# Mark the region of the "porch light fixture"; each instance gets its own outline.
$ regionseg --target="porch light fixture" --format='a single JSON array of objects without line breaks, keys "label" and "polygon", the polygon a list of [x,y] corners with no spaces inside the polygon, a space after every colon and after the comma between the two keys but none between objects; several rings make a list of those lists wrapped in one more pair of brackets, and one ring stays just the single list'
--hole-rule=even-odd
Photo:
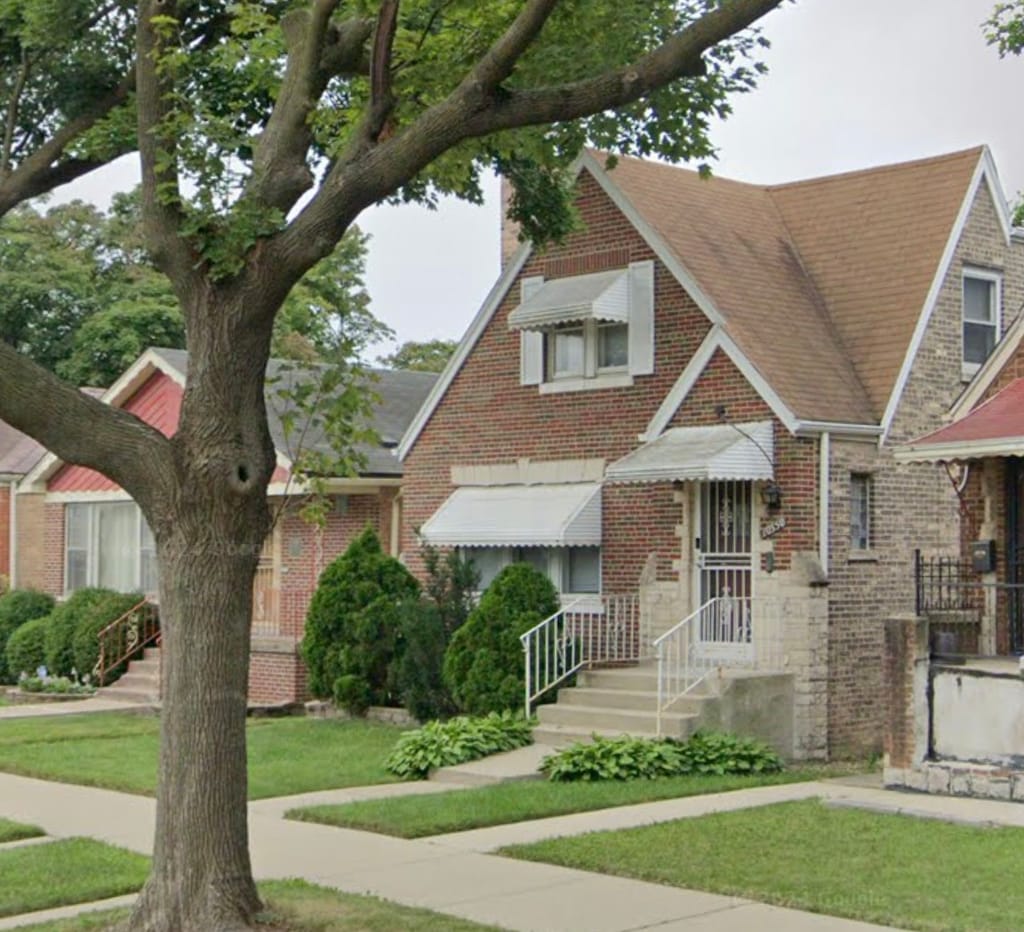
[{"label": "porch light fixture", "polygon": [[766,508],[773,511],[781,507],[782,496],[781,489],[777,483],[773,480],[768,480],[761,488],[760,492],[762,501]]}]

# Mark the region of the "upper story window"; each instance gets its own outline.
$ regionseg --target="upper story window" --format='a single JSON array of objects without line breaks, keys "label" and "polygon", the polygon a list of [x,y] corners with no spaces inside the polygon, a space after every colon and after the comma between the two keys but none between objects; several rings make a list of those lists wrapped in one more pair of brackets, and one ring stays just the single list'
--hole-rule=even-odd
[{"label": "upper story window", "polygon": [[521,332],[521,384],[539,386],[542,393],[631,385],[633,376],[653,373],[654,349],[653,261],[632,263],[628,268],[550,280],[527,278],[522,281],[521,302],[508,317],[509,328]]},{"label": "upper story window", "polygon": [[970,379],[991,353],[999,337],[1001,277],[996,273],[973,269],[964,271],[963,278],[962,323],[962,376]]},{"label": "upper story window", "polygon": [[155,593],[157,588],[157,569],[155,544],[151,531],[134,501],[67,504],[65,511],[65,592],[91,586],[98,586],[124,592]]}]

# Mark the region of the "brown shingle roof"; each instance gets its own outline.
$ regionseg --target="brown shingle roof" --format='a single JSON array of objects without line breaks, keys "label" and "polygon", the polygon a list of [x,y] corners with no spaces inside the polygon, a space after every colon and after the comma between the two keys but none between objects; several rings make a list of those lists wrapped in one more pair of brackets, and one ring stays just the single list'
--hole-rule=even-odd
[{"label": "brown shingle roof", "polygon": [[0,420],[0,475],[22,476],[28,473],[46,451],[41,445],[4,422]]},{"label": "brown shingle roof", "polygon": [[946,156],[773,187],[757,186],[636,159],[622,159],[608,175],[649,225],[658,233],[724,317],[729,335],[799,418],[850,423],[877,423],[883,414],[945,246],[983,149],[978,148]]}]

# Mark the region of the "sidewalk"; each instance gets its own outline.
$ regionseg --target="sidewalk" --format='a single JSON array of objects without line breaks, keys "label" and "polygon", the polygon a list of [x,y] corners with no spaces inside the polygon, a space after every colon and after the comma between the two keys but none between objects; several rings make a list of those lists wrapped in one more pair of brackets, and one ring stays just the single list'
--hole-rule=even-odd
[{"label": "sidewalk", "polygon": [[121,712],[129,714],[144,713],[151,711],[151,706],[97,697],[87,699],[17,704],[0,707],[0,720],[87,714],[101,712]]},{"label": "sidewalk", "polygon": [[[647,804],[414,841],[281,819],[282,810],[303,804],[393,793],[441,791],[445,785],[409,784],[338,791],[256,802],[250,804],[250,836],[254,871],[258,879],[297,877],[348,892],[375,896],[521,932],[637,932],[648,929],[670,932],[742,932],[752,929],[783,932],[862,932],[883,927],[764,905],[746,900],[499,857],[484,851],[523,840],[641,824],[818,795],[839,796],[885,792],[813,782]],[[151,850],[155,803],[150,798],[0,774],[0,816],[38,825],[55,837],[85,835],[148,854]]]}]

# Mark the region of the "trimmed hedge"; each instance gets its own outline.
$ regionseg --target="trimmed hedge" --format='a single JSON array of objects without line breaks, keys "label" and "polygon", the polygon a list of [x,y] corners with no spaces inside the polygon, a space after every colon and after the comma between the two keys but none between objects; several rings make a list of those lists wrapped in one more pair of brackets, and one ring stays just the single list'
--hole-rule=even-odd
[{"label": "trimmed hedge", "polygon": [[34,675],[39,667],[45,665],[45,644],[46,634],[50,621],[50,615],[28,621],[15,630],[8,640],[6,647],[6,659],[8,668],[16,680],[23,673]]},{"label": "trimmed hedge", "polygon": [[[74,664],[81,676],[91,675],[98,661],[99,655],[98,633],[105,627],[129,611],[143,599],[142,593],[132,593],[127,594],[104,590],[91,590],[102,592],[102,597],[83,601],[83,606],[79,614],[72,641]],[[106,680],[107,684],[121,676],[127,667],[127,659],[117,667],[109,672]]]},{"label": "trimmed hedge", "polygon": [[443,679],[461,710],[474,716],[512,709],[522,705],[524,689],[523,652],[519,637],[541,621],[558,611],[559,603],[557,591],[546,576],[527,564],[514,564],[503,569],[483,594],[464,625],[454,633],[445,655]]},{"label": "trimmed hedge", "polygon": [[0,596],[0,683],[14,682],[19,671],[12,671],[8,668],[6,660],[6,648],[11,635],[26,622],[49,615],[54,610],[55,600],[48,594],[30,589],[15,589]]},{"label": "trimmed hedge", "polygon": [[84,588],[75,591],[63,602],[56,606],[51,615],[51,623],[47,629],[45,647],[45,663],[50,675],[68,677],[74,667],[81,676],[91,671],[91,667],[83,669],[77,665],[73,644],[77,629],[90,611],[97,605],[111,598],[116,598],[120,595],[112,590],[102,588]]},{"label": "trimmed hedge", "polygon": [[371,704],[387,705],[397,703],[396,662],[401,646],[400,632],[405,602],[419,600],[420,584],[399,561],[384,554],[378,537],[371,527],[367,527],[323,573],[309,607],[301,651],[309,673],[309,689],[318,698],[332,698],[341,706],[359,715]]}]

